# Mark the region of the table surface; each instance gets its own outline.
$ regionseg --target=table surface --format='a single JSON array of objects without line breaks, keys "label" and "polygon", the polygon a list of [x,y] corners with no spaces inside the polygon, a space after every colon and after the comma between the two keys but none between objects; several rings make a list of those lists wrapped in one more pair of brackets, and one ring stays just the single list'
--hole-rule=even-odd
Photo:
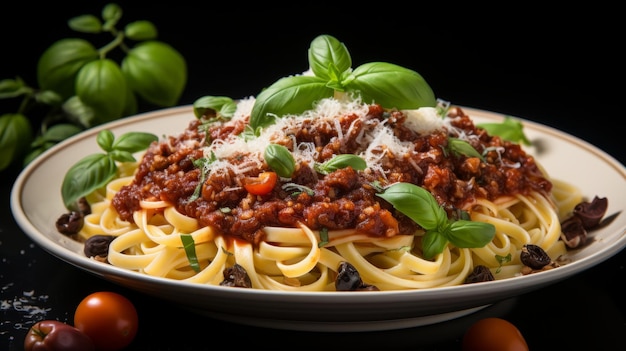
[{"label": "table surface", "polygon": [[[441,42],[430,40],[435,46],[446,45],[447,50],[432,49],[419,57],[400,46],[406,42],[419,42],[426,28],[413,21],[407,30],[391,25],[346,30],[342,25],[312,25],[295,32],[277,24],[272,13],[263,10],[256,21],[247,18],[236,25],[252,24],[247,29],[262,31],[262,36],[234,37],[232,32],[217,33],[219,40],[207,43],[202,15],[189,6],[181,9],[126,9],[129,18],[149,18],[158,24],[163,41],[174,44],[188,59],[190,78],[179,104],[189,104],[202,95],[248,96],[280,77],[306,70],[306,47],[315,34],[333,34],[346,43],[356,63],[377,60],[391,62],[415,69],[425,77],[438,96],[453,103],[525,118],[560,129],[598,146],[624,164],[626,153],[621,143],[623,133],[615,122],[619,117],[621,96],[612,88],[619,82],[616,73],[621,65],[610,55],[588,58],[575,54],[580,46],[600,53],[613,31],[608,20],[593,28],[592,40],[582,35],[579,27],[552,33],[553,19],[532,23],[545,30],[541,36],[534,36],[523,30],[515,31],[515,23],[497,28],[506,32],[508,40],[503,41],[477,22],[448,36],[433,33]],[[520,329],[532,349],[574,349],[611,350],[623,348],[626,310],[626,251],[621,252],[594,267],[565,280],[502,302],[467,316],[433,325],[407,329],[361,333],[304,332],[262,328],[230,323],[195,314],[156,297],[133,291],[94,276],[59,260],[35,245],[16,224],[11,214],[9,196],[13,182],[19,170],[0,171],[0,350],[20,350],[28,328],[40,319],[55,319],[71,323],[74,309],[83,297],[94,291],[106,290],[119,292],[130,298],[137,307],[140,318],[139,332],[130,349],[153,350],[192,350],[200,343],[230,342],[242,347],[258,347],[261,339],[290,346],[295,342],[316,343],[322,346],[364,348],[391,346],[416,350],[460,350],[462,335],[471,324],[481,318],[495,316],[509,320]],[[40,30],[59,23],[45,17],[45,8],[28,23],[40,29],[37,37],[25,32],[1,38],[3,47],[19,47],[19,55],[4,55],[0,71],[0,79],[22,74],[32,81],[36,59],[45,47],[67,33]],[[18,17],[0,24],[3,33],[20,22]],[[99,11],[98,7],[84,5],[76,14]],[[226,27],[223,20],[210,29],[219,32]],[[197,34],[179,38],[176,29]],[[592,14],[580,13],[586,24]],[[243,45],[232,45],[236,40],[243,40]],[[29,5],[25,3],[20,5],[26,12]],[[276,54],[266,55],[269,47]],[[8,111],[1,105],[0,115]]]}]

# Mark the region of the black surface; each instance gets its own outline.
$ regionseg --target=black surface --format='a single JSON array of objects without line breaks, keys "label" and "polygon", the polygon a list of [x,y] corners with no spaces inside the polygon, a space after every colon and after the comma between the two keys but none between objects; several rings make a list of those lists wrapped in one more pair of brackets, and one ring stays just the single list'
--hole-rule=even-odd
[{"label": "black surface", "polygon": [[[316,4],[270,8],[256,4],[251,11],[204,9],[176,1],[177,5],[140,7],[122,6],[127,20],[150,19],[159,27],[160,38],[180,51],[188,62],[189,80],[180,104],[189,104],[202,95],[224,95],[236,98],[254,95],[278,78],[307,70],[306,51],[311,40],[318,34],[331,34],[345,43],[353,59],[353,66],[372,61],[386,61],[414,69],[424,76],[439,97],[458,104],[517,116],[552,126],[592,143],[624,163],[626,159],[621,122],[623,68],[617,52],[624,38],[617,29],[619,22],[610,20],[620,12],[606,7],[554,10],[522,8],[470,12],[442,7],[417,10],[385,4],[365,10]],[[0,350],[20,350],[27,328],[39,319],[57,319],[71,323],[74,309],[84,296],[98,290],[118,291],[129,297],[138,308],[141,327],[131,349],[152,350],[185,350],[201,344],[211,349],[218,341],[248,348],[281,344],[291,348],[313,344],[332,348],[393,346],[415,350],[460,350],[460,339],[467,326],[483,316],[500,316],[514,323],[522,331],[532,349],[621,349],[626,335],[624,289],[626,252],[620,253],[593,268],[564,281],[512,299],[466,317],[426,327],[382,332],[354,333],[316,333],[276,330],[237,325],[200,316],[155,298],[107,282],[64,263],[35,246],[17,226],[10,212],[9,194],[18,170],[0,172],[0,303]],[[85,2],[81,5],[52,2],[35,5],[25,1],[3,9],[0,27],[0,80],[18,75],[34,86],[37,57],[55,40],[76,35],[65,27],[65,21],[72,16],[85,13],[99,14],[102,2]],[[15,111],[15,102],[0,101],[0,114]],[[626,194],[604,194],[610,197]]]}]

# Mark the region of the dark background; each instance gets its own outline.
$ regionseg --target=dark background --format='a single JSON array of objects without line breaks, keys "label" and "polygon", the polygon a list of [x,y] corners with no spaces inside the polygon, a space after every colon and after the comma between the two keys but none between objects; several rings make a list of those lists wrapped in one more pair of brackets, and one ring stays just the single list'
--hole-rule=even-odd
[{"label": "dark background", "polygon": [[[159,30],[159,39],[175,47],[187,60],[189,77],[180,105],[190,104],[203,95],[222,95],[238,98],[250,96],[284,76],[300,73],[308,68],[307,50],[312,39],[321,34],[330,34],[346,44],[355,66],[376,60],[393,63],[418,71],[432,87],[437,97],[455,104],[502,113],[550,125],[587,141],[625,163],[622,101],[624,76],[620,11],[597,2],[593,6],[546,8],[530,4],[483,8],[421,3],[398,5],[388,1],[371,5],[311,3],[284,5],[229,3],[223,5],[176,2],[162,4],[150,3],[139,5],[120,2],[124,14],[121,23],[142,19],[153,21]],[[2,195],[0,229],[0,295],[2,302],[32,293],[23,303],[48,308],[46,318],[71,322],[73,309],[84,295],[97,290],[116,290],[131,298],[137,306],[143,323],[133,349],[184,350],[204,342],[212,348],[218,339],[229,344],[254,347],[267,344],[267,339],[297,348],[302,342],[355,348],[392,346],[427,350],[460,350],[460,336],[473,321],[484,316],[503,316],[518,325],[533,349],[615,349],[623,346],[623,336],[626,331],[624,293],[626,256],[624,252],[573,278],[505,302],[486,312],[438,325],[399,331],[346,334],[293,332],[241,326],[202,317],[140,293],[110,284],[61,262],[32,244],[16,225],[10,215],[8,196],[16,171],[0,173]],[[0,6],[0,80],[20,76],[35,88],[37,58],[55,41],[65,37],[98,38],[70,31],[65,21],[78,14],[100,14],[103,1],[34,3],[23,1]],[[0,313],[0,349],[19,350],[30,316],[5,308]],[[20,100],[0,100],[0,114],[16,112]]]},{"label": "dark background", "polygon": [[[548,9],[531,5],[483,8],[417,4],[402,6],[389,1],[368,7],[352,4],[330,4],[252,5],[234,4],[233,8],[220,9],[221,5],[207,6],[177,1],[171,3],[142,5],[120,3],[124,13],[121,23],[146,19],[156,24],[160,39],[176,48],[187,59],[189,79],[179,104],[189,104],[202,95],[222,95],[238,98],[254,95],[281,77],[300,73],[308,68],[307,50],[312,39],[319,34],[330,34],[346,44],[355,67],[363,63],[378,61],[394,63],[418,71],[432,87],[437,97],[457,104],[498,112],[541,122],[585,139],[605,150],[615,146],[622,134],[619,124],[623,114],[618,103],[623,95],[624,70],[620,51],[624,41],[616,8],[597,5],[592,8],[571,6]],[[89,40],[110,37],[89,35],[71,31],[65,23],[71,17],[83,14],[100,15],[104,1],[74,2],[46,2],[36,5],[25,1],[12,4],[12,10],[4,10],[0,26],[0,79],[21,75],[32,87],[37,85],[35,76],[38,57],[55,41],[67,37],[79,37]],[[623,160],[623,147],[611,150]]]}]

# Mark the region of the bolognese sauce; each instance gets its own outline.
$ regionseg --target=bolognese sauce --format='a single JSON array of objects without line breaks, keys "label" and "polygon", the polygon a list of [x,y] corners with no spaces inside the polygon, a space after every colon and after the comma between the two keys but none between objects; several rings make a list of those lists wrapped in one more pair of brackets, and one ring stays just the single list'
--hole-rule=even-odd
[{"label": "bolognese sauce", "polygon": [[[439,203],[451,214],[459,209],[470,210],[476,199],[485,198],[489,200],[537,191],[548,195],[552,186],[532,157],[526,154],[519,145],[489,134],[476,126],[460,107],[452,107],[448,112],[449,126],[422,134],[406,125],[407,113],[397,110],[384,110],[380,105],[370,105],[366,116],[349,113],[334,116],[332,122],[312,118],[299,120],[297,126],[273,137],[272,143],[280,144],[293,152],[304,144],[312,150],[313,159],[298,159],[291,178],[279,178],[271,191],[264,195],[252,195],[243,187],[247,180],[271,169],[259,156],[263,150],[257,152],[235,151],[227,160],[229,164],[238,166],[205,172],[197,161],[207,157],[207,145],[244,134],[247,120],[235,120],[205,125],[202,119],[192,120],[183,133],[152,144],[144,156],[131,184],[123,187],[113,198],[112,203],[122,220],[133,222],[133,212],[139,209],[141,200],[158,200],[170,202],[183,214],[195,218],[204,226],[211,226],[224,235],[239,237],[256,244],[264,239],[263,228],[267,226],[296,227],[299,221],[315,230],[355,229],[368,235],[388,237],[415,233],[419,226],[376,195],[380,188],[398,182],[409,182],[423,187],[431,192]],[[362,171],[347,167],[323,174],[316,171],[313,163],[322,163],[337,155],[363,153],[367,148],[377,157],[376,166],[369,165]],[[364,142],[363,135],[384,125],[396,139],[410,145],[406,152],[395,152],[385,143],[373,145],[371,140]],[[449,147],[449,137],[463,137],[483,158],[454,153]]]}]

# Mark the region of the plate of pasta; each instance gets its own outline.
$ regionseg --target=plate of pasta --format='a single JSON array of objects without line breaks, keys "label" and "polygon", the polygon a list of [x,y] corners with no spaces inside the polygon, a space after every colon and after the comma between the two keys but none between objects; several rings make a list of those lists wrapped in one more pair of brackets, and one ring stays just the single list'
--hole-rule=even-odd
[{"label": "plate of pasta", "polygon": [[[147,150],[153,163],[160,158],[162,171],[183,159],[177,147],[195,149],[193,128],[197,128],[193,106],[181,106],[134,116],[88,130],[61,143],[28,165],[15,182],[11,196],[11,207],[17,223],[32,240],[53,255],[74,266],[121,285],[168,300],[202,314],[229,321],[276,328],[322,331],[354,331],[395,329],[429,324],[469,314],[495,303],[558,282],[603,261],[622,250],[626,243],[625,197],[613,195],[626,193],[626,169],[615,159],[587,142],[546,126],[518,118],[531,145],[514,150],[523,160],[533,159],[552,186],[546,198],[539,190],[491,201],[481,200],[464,207],[472,215],[470,222],[494,223],[495,231],[492,242],[480,248],[462,248],[463,244],[449,244],[425,260],[425,223],[420,230],[399,219],[392,226],[398,233],[365,234],[325,219],[324,226],[316,226],[331,210],[293,213],[288,206],[279,206],[278,214],[301,219],[285,226],[267,225],[252,231],[241,222],[238,234],[220,235],[218,225],[208,226],[191,217],[191,209],[172,205],[175,200],[145,198],[129,220],[111,208],[116,195],[146,187],[146,183],[130,186],[139,171],[150,175],[150,182],[161,185],[172,181],[141,167],[142,154],[137,155],[138,162],[118,169],[120,175],[95,197],[89,198],[92,213],[86,216],[82,239],[60,233],[54,224],[67,211],[61,189],[68,166],[100,150],[94,140],[103,129],[117,136],[138,130],[160,136],[159,146]],[[234,202],[232,194],[206,217],[212,218],[220,213],[240,212],[239,219],[265,211],[267,207],[255,207],[253,200],[289,192],[293,204],[305,203],[318,210],[321,206],[307,190],[339,192],[335,197],[341,204],[367,202],[361,209],[371,215],[358,221],[344,214],[338,222],[375,232],[399,203],[387,194],[391,206],[377,207],[371,203],[375,198],[362,194],[365,181],[349,196],[342,185],[314,187],[302,179],[311,179],[310,170],[288,178],[279,175],[273,195],[246,195]],[[569,216],[578,203],[598,197],[608,197],[605,225],[589,231],[585,244],[569,250],[561,237],[560,223]],[[467,116],[453,125],[456,131],[475,129],[472,124],[499,123],[510,117],[467,107],[453,107],[455,118]],[[519,256],[525,243],[543,247],[557,267],[524,274]],[[85,238],[105,232],[120,239],[112,241],[107,262],[85,255]],[[367,137],[367,145],[385,145],[391,150],[394,139],[377,125],[358,133],[346,131],[345,135]],[[218,138],[220,129],[213,129],[213,139],[223,141],[209,153],[218,159],[244,150],[243,140],[234,140],[235,148]],[[470,284],[466,280],[476,266],[487,267],[494,279]],[[358,107],[339,105],[326,106],[337,122],[337,115],[354,117]],[[360,153],[368,165],[380,160],[382,154],[366,147]],[[196,245],[194,255],[185,252],[184,234]],[[200,197],[218,196],[219,191],[204,185]],[[221,190],[237,193],[247,192],[231,184],[222,184]],[[197,188],[193,182],[176,186],[193,195]],[[206,174],[223,175],[211,181],[225,181],[221,165]],[[295,160],[316,153],[301,146]],[[250,166],[241,161],[236,172],[230,167],[230,177]],[[339,290],[339,274],[348,274],[340,279],[353,288]],[[339,123],[326,133],[356,125]],[[160,152],[165,152],[177,162],[165,162]],[[262,149],[260,144],[249,145],[251,154]],[[379,113],[367,107],[359,113],[370,115]],[[306,122],[289,133],[298,136]],[[334,183],[346,184],[337,173]],[[404,228],[421,234],[404,235]],[[426,150],[430,157],[437,158],[432,148]],[[375,226],[368,226],[370,218],[376,218]],[[167,174],[186,174],[181,169]],[[189,268],[194,258],[198,269]],[[283,145],[296,145],[298,138]],[[252,286],[239,286],[239,279]],[[246,274],[238,276],[236,266]],[[352,263],[340,270],[342,262]],[[465,163],[468,173],[473,164]],[[393,149],[402,150],[400,142]],[[509,165],[512,170],[521,165]]]}]

